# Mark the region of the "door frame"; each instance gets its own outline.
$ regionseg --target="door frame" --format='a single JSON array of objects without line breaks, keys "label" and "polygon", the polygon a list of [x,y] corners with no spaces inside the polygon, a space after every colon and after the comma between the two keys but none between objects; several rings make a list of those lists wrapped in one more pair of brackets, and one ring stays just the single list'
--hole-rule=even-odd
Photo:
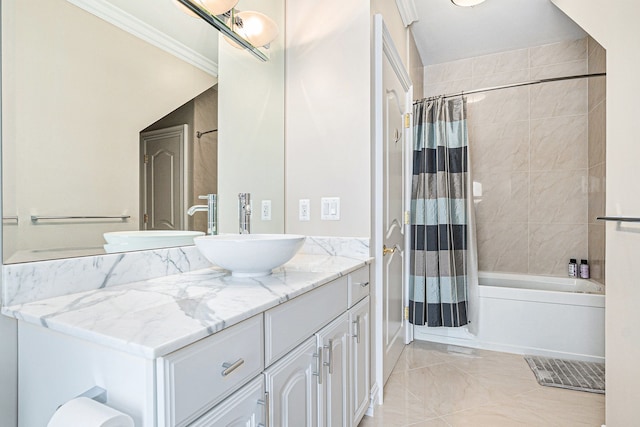
[{"label": "door frame", "polygon": [[190,187],[189,182],[189,124],[178,125],[145,132],[141,132],[139,137],[140,145],[139,163],[140,167],[140,191],[139,195],[140,199],[140,230],[147,230],[147,225],[144,221],[144,214],[147,213],[147,182],[148,178],[144,158],[146,154],[146,142],[152,140],[178,135],[180,136],[180,149],[182,157],[182,161],[180,167],[180,188],[182,193],[181,202],[182,207],[179,220],[182,226],[180,228],[188,230],[188,220],[186,212],[189,207],[190,197],[189,191]]},{"label": "door frame", "polygon": [[[410,226],[406,220],[406,216],[410,211],[411,178],[410,165],[412,146],[412,111],[413,85],[381,14],[374,14],[373,82],[373,139],[372,155],[374,173],[372,201],[373,210],[371,253],[375,261],[373,272],[375,302],[374,303],[373,332],[372,337],[374,362],[372,361],[373,372],[372,385],[372,401],[382,403],[384,382],[383,365],[384,352],[382,331],[383,307],[382,301],[383,293],[382,284],[383,270],[383,208],[383,145],[384,141],[383,112],[383,60],[386,56],[406,92],[405,109],[409,126],[404,128],[403,143],[407,145],[405,160],[405,197],[404,204],[405,212],[405,250],[410,249]],[[406,255],[403,281],[404,307],[408,307],[408,296],[409,256]],[[405,321],[405,345],[413,340],[413,330]]]}]

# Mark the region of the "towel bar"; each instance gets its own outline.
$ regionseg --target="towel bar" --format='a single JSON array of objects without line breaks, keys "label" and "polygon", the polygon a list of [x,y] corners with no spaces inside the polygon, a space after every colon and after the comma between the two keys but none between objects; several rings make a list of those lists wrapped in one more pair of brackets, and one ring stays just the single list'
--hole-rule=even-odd
[{"label": "towel bar", "polygon": [[43,216],[31,215],[31,221],[35,223],[41,220],[63,220],[86,219],[93,220],[108,219],[117,219],[125,221],[131,217],[129,215],[109,216]]},{"label": "towel bar", "polygon": [[598,217],[595,219],[605,221],[626,222],[640,222],[640,218],[634,217],[613,217],[606,216],[602,217]]}]

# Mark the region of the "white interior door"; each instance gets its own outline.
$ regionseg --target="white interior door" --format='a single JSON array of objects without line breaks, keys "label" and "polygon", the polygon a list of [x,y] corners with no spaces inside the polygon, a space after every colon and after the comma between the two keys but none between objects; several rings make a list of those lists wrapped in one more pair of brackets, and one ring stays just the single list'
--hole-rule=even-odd
[{"label": "white interior door", "polygon": [[140,133],[141,149],[141,206],[142,210],[141,221],[141,230],[177,230],[186,229],[185,217],[187,206],[187,150],[186,137],[188,130],[188,124],[171,127],[147,132]]},{"label": "white interior door", "polygon": [[409,112],[411,107],[412,89],[410,80],[381,16],[376,14],[374,22],[375,40],[375,92],[375,185],[374,256],[376,260],[376,331],[377,337],[376,360],[376,379],[380,394],[407,341],[408,329],[405,314],[408,265],[408,227],[405,223],[410,194],[408,187],[409,177],[408,164],[411,147],[411,133]]}]

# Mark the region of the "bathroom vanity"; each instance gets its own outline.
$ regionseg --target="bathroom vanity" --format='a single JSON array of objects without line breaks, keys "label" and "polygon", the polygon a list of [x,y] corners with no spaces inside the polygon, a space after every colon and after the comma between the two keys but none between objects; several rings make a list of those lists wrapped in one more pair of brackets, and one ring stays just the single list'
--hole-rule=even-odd
[{"label": "bathroom vanity", "polygon": [[357,426],[370,403],[370,366],[369,259],[309,254],[299,254],[282,268],[263,278],[236,278],[216,267],[41,300],[4,308],[4,313],[19,319],[19,375],[20,427],[44,426],[58,406],[96,385],[107,390],[108,405],[132,416],[137,426],[282,426]]}]

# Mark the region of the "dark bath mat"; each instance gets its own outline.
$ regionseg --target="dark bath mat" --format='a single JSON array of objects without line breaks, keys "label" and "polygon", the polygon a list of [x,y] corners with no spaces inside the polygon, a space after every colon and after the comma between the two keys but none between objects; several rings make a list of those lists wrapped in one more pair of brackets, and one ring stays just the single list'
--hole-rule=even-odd
[{"label": "dark bath mat", "polygon": [[525,359],[535,375],[537,380],[540,385],[604,394],[605,392],[605,363],[587,362],[558,359],[536,356],[525,356]]}]

